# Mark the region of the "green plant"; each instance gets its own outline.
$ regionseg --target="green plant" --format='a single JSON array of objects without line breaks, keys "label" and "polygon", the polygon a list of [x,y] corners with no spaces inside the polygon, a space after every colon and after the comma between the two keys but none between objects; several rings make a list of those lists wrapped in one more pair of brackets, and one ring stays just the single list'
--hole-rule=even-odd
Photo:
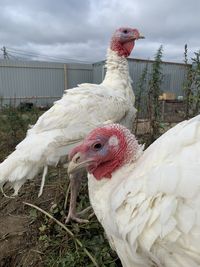
[{"label": "green plant", "polygon": [[184,50],[185,48],[184,55],[184,63],[185,63],[187,67],[186,76],[186,80],[184,83],[183,88],[185,95],[185,107],[186,105],[185,112],[185,118],[187,119],[196,115],[199,114],[200,108],[200,51],[196,52],[194,52],[194,56],[195,57],[191,58],[192,64],[188,64],[188,50],[187,45],[186,43]]},{"label": "green plant", "polygon": [[[29,206],[30,206],[43,213],[46,217],[42,217],[38,213],[39,226],[38,228],[39,232],[38,241],[41,246],[41,251],[46,255],[44,258],[45,266],[49,267],[80,266],[80,267],[85,266],[92,267],[96,266],[107,267],[120,267],[121,265],[116,254],[111,249],[106,239],[103,228],[100,225],[95,218],[91,219],[89,223],[85,224],[79,224],[73,223],[69,225],[64,225],[60,220],[63,220],[62,216],[61,218],[63,207],[58,205],[53,204],[53,208],[50,208],[51,214],[34,205],[29,203],[24,203]],[[31,218],[36,216],[31,212]],[[84,198],[88,205],[88,198]],[[59,221],[56,218],[59,217]],[[93,263],[91,259],[93,259]]]},{"label": "green plant", "polygon": [[192,90],[193,94],[192,96],[193,96],[192,100],[193,104],[193,113],[192,115],[194,116],[198,114],[199,114],[200,108],[200,51],[194,53],[196,57],[192,58],[193,65],[192,69],[193,77],[193,86]]},{"label": "green plant", "polygon": [[192,94],[191,86],[193,81],[193,77],[191,65],[188,64],[188,49],[187,44],[185,44],[184,49],[184,62],[186,66],[186,82],[185,80],[183,88],[185,95],[185,118],[188,119],[189,117],[191,104]]},{"label": "green plant", "polygon": [[164,47],[160,46],[154,58],[154,61],[152,67],[152,71],[149,83],[148,94],[148,109],[150,124],[151,129],[150,138],[149,142],[151,143],[158,138],[160,131],[161,116],[160,109],[159,100],[159,96],[161,93],[161,85],[163,76],[162,75],[162,71],[161,64],[162,62],[163,48]]},{"label": "green plant", "polygon": [[137,113],[135,123],[135,133],[137,134],[138,121],[140,113],[143,111],[144,107],[144,103],[146,96],[146,87],[147,79],[148,63],[147,63],[144,68],[142,72],[141,76],[139,80],[136,92],[136,102],[135,100],[136,105],[135,106],[137,110]]},{"label": "green plant", "polygon": [[3,160],[5,155],[8,155],[15,147],[25,136],[28,128],[30,124],[34,124],[38,118],[39,114],[41,114],[41,112],[36,108],[35,108],[28,112],[26,111],[24,112],[19,109],[8,105],[3,107],[2,108],[0,112],[0,160]]}]

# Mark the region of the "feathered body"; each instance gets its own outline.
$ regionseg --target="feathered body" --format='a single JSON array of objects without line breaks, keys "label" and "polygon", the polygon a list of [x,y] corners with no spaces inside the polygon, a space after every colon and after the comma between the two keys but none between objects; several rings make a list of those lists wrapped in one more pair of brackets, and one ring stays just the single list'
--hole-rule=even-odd
[{"label": "feathered body", "polygon": [[0,186],[3,186],[5,182],[10,182],[15,191],[15,195],[26,180],[32,179],[43,167],[46,174],[48,165],[57,165],[59,161],[65,160],[69,150],[83,139],[90,130],[109,121],[123,123],[126,127],[131,128],[135,115],[136,111],[134,107],[134,103],[135,97],[131,85],[131,81],[129,76],[127,60],[125,56],[120,56],[117,51],[114,51],[110,48],[107,55],[107,72],[104,80],[100,85],[90,84],[82,84],[75,88],[66,90],[62,98],[58,101],[46,112],[41,116],[33,127],[28,130],[26,138],[17,146],[15,151],[0,165]]},{"label": "feathered body", "polygon": [[[110,243],[119,256],[124,267],[152,267],[156,266],[163,267],[195,267],[200,266],[200,152],[200,115],[192,119],[181,123],[168,131],[143,152],[141,146],[134,146],[133,157],[128,163],[125,163],[113,170],[111,178],[102,177],[97,179],[93,174],[88,174],[89,195],[92,206],[98,219],[104,228]],[[94,158],[90,148],[81,151],[82,144],[78,147],[74,149],[76,154],[80,150],[85,157],[86,163],[88,158],[94,163]],[[101,143],[101,136],[97,128],[96,134],[98,142]],[[77,154],[79,157],[77,162],[81,162],[81,154]],[[101,149],[106,155],[106,147]],[[96,151],[100,156],[101,151]],[[92,147],[92,142],[88,146]],[[131,135],[134,141],[135,137]],[[100,165],[106,163],[97,163]],[[130,139],[130,132],[128,135]],[[93,135],[94,144],[95,139]]]}]

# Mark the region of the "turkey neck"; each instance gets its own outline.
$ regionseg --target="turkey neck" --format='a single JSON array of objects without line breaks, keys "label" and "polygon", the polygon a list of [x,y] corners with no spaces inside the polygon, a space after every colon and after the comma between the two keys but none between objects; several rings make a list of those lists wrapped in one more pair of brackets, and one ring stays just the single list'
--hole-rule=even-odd
[{"label": "turkey neck", "polygon": [[109,48],[107,52],[106,68],[107,68],[106,74],[103,83],[102,81],[102,85],[107,86],[113,88],[117,91],[121,91],[123,97],[130,98],[131,102],[134,102],[134,95],[131,84],[131,79],[129,75],[129,71],[128,62],[125,56],[118,56],[117,52],[112,50]]}]

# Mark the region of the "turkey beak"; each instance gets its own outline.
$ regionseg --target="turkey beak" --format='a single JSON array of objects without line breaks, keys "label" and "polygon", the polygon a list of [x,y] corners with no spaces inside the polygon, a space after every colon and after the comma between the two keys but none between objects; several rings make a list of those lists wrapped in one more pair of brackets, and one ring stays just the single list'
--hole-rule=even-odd
[{"label": "turkey beak", "polygon": [[91,159],[86,159],[84,154],[80,152],[77,152],[73,157],[69,163],[68,168],[68,174],[72,174],[77,172],[78,171],[87,167],[92,161]]},{"label": "turkey beak", "polygon": [[144,36],[140,34],[138,38],[139,39],[145,39],[145,37]]},{"label": "turkey beak", "polygon": [[133,31],[132,38],[133,40],[144,39],[146,38],[141,34],[140,33],[138,34],[137,32],[137,34],[134,32]]}]

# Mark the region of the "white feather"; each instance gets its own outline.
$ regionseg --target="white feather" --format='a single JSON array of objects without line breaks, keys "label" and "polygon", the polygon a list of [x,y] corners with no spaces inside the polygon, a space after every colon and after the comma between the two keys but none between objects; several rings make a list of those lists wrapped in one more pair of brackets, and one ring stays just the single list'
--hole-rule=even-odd
[{"label": "white feather", "polygon": [[[134,107],[134,103],[135,97],[131,86],[128,69],[128,64],[126,58],[118,56],[116,52],[108,50],[107,61],[107,71],[105,79],[100,85],[90,84],[82,84],[75,88],[67,90],[61,99],[55,103],[50,109],[41,116],[33,127],[28,130],[26,138],[17,146],[15,151],[0,165],[0,186],[2,187],[5,182],[10,182],[14,188],[16,195],[20,188],[27,179],[33,179],[37,173],[48,165],[57,165],[59,161],[64,162],[69,151],[83,139],[90,130],[100,125],[111,121],[120,123],[131,129],[136,111]],[[44,184],[45,175],[43,175],[43,182]]]},{"label": "white feather", "polygon": [[199,247],[200,241],[200,115],[190,120],[182,122],[164,134],[150,146],[136,162],[125,165],[113,173],[112,179],[96,180],[91,174],[88,177],[90,201],[99,220],[102,224],[104,228],[112,246],[118,254],[124,267],[132,267],[136,266],[151,267],[155,266],[172,267],[200,266],[200,251]]}]

